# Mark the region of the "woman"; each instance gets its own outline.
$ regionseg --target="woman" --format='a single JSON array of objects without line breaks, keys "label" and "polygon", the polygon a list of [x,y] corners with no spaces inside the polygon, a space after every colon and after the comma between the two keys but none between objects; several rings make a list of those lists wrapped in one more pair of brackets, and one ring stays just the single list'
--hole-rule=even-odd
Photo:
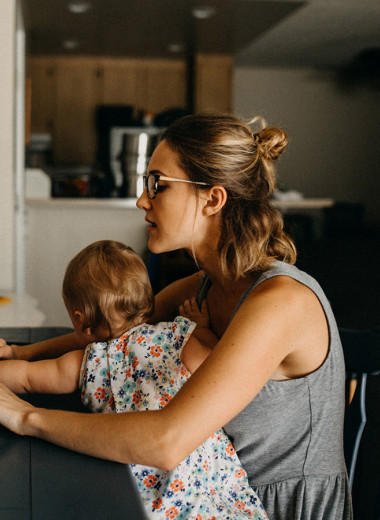
[{"label": "woman", "polygon": [[[218,428],[223,426],[232,440],[253,487],[272,520],[316,519],[346,519],[352,517],[349,489],[343,455],[344,363],[337,327],[326,297],[316,281],[293,266],[296,256],[293,244],[283,231],[281,215],[269,203],[275,185],[274,163],[287,145],[286,133],[276,128],[266,128],[253,134],[250,127],[232,116],[200,115],[182,118],[166,130],[150,161],[145,190],[136,205],[147,213],[150,251],[157,253],[185,248],[202,268],[199,273],[173,283],[157,295],[154,321],[172,319],[183,301],[197,296],[199,302],[206,297],[213,331],[220,339],[214,350],[166,407],[160,411],[104,416],[35,409],[3,388],[0,397],[0,422],[17,433],[33,435],[80,452],[122,462],[145,464],[166,469],[174,467]],[[25,349],[24,357],[40,356],[49,347],[60,353],[74,347],[72,335]],[[105,447],[102,442],[105,434],[111,440]]]}]

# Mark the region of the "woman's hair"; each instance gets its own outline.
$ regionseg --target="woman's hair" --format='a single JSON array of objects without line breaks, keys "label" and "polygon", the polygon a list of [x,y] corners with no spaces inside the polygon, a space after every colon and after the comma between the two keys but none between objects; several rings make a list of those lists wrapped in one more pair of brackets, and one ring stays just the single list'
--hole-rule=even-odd
[{"label": "woman's hair", "polygon": [[[182,117],[164,131],[162,138],[177,155],[179,165],[193,181],[199,181],[212,185],[221,185],[227,190],[227,201],[222,210],[221,236],[219,242],[221,268],[224,274],[236,279],[250,272],[265,269],[275,259],[293,263],[296,259],[296,252],[294,244],[284,231],[281,213],[270,202],[270,198],[276,186],[276,175],[274,163],[282,153],[288,142],[285,132],[278,128],[266,127],[263,119],[258,117],[247,123],[229,115],[209,114],[200,114]],[[262,128],[254,133],[250,126],[254,123],[259,123]],[[197,185],[195,189],[208,189]]]},{"label": "woman's hair", "polygon": [[84,328],[102,325],[107,326],[112,336],[117,336],[124,332],[137,317],[149,317],[154,311],[154,296],[146,268],[142,260],[130,247],[115,241],[103,240],[91,244],[78,253],[69,263],[64,278],[62,290],[63,297],[69,310],[82,312],[84,316]]}]

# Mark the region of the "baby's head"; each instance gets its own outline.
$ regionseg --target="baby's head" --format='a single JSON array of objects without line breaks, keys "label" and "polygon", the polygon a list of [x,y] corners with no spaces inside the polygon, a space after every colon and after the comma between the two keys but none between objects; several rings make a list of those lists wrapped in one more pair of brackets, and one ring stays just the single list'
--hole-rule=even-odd
[{"label": "baby's head", "polygon": [[[75,327],[74,320],[79,320],[83,331],[88,330],[95,336],[95,340],[103,340],[117,337],[131,327],[140,323],[153,313],[154,305],[154,296],[145,265],[139,256],[129,247],[119,242],[107,240],[102,240],[91,244],[78,253],[69,263],[64,278],[62,292],[66,306]],[[101,338],[96,337],[101,330]]]}]

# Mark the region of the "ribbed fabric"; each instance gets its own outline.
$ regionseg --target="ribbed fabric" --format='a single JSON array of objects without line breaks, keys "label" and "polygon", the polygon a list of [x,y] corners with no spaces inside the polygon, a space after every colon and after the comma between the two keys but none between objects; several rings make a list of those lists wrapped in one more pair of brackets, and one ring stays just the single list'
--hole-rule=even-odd
[{"label": "ribbed fabric", "polygon": [[[311,374],[300,378],[282,381],[269,380],[252,402],[224,427],[234,445],[243,466],[248,473],[249,481],[261,500],[271,520],[352,520],[351,498],[343,452],[344,391],[345,371],[343,353],[337,326],[329,303],[319,284],[311,277],[294,266],[281,262],[274,262],[271,268],[261,274],[243,295],[235,311],[258,285],[275,276],[289,276],[310,288],[317,296],[324,310],[328,324],[330,336],[329,352],[322,366]],[[199,289],[198,296],[199,302],[205,297],[210,285],[204,278]]]}]

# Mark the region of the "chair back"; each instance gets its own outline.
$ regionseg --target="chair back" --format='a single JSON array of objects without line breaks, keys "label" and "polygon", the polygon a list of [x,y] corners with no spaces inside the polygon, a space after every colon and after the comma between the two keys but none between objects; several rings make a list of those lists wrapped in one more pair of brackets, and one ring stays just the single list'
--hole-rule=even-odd
[{"label": "chair back", "polygon": [[339,329],[345,358],[346,370],[346,409],[344,429],[344,450],[346,463],[352,495],[354,514],[355,520],[366,519],[378,520],[380,516],[380,418],[379,410],[380,394],[380,328],[362,331],[357,330]]}]

